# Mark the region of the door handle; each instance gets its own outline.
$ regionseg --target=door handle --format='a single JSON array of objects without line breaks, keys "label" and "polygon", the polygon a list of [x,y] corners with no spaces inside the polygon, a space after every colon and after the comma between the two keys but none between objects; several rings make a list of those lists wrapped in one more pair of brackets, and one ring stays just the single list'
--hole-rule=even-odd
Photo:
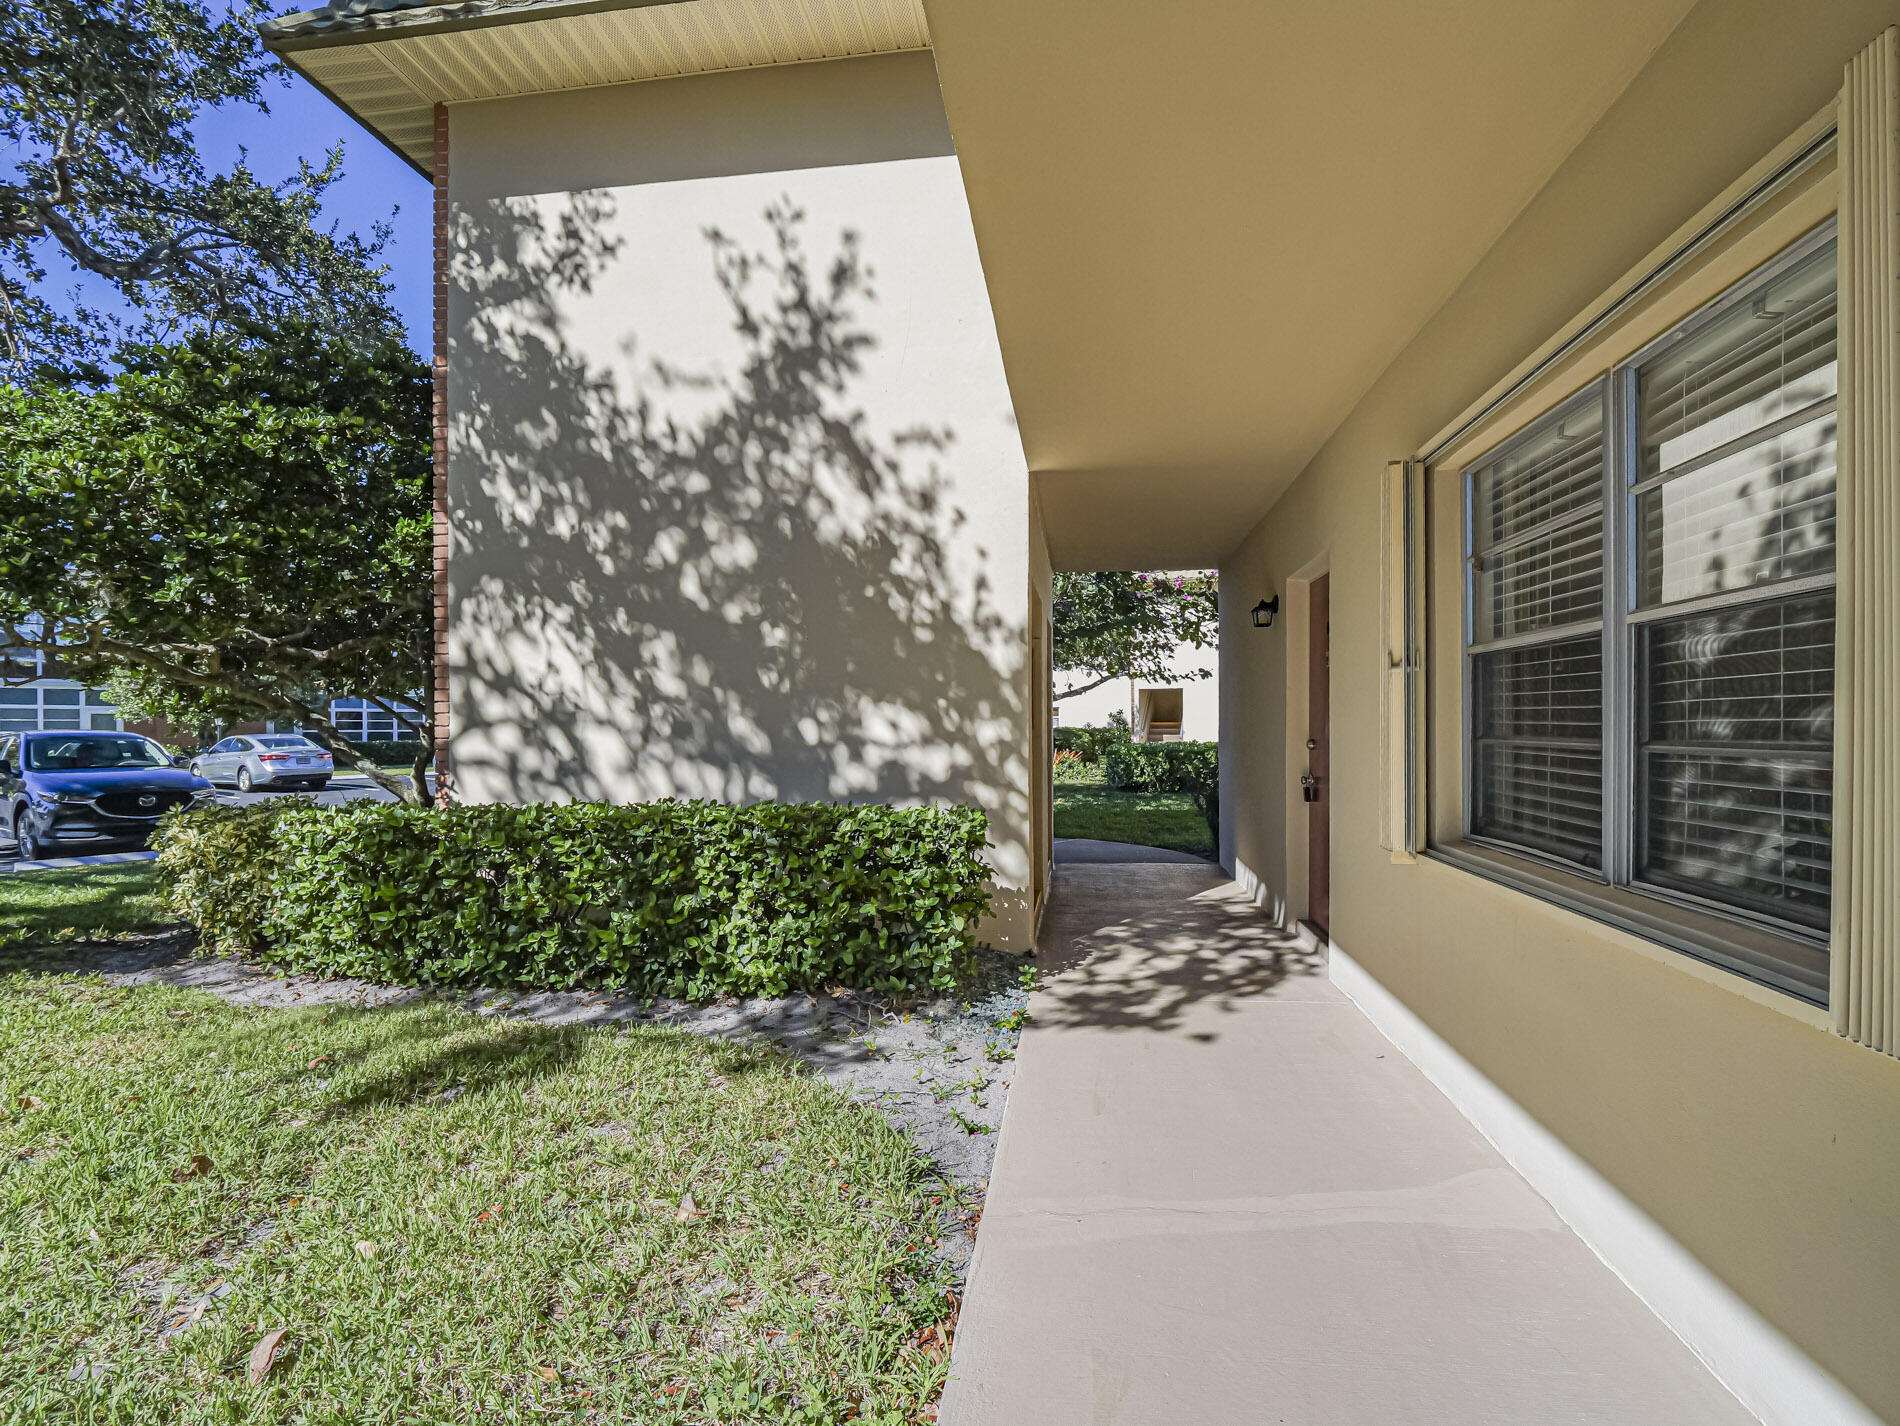
[{"label": "door handle", "polygon": [[1319,790],[1318,781],[1314,775],[1309,772],[1302,774],[1300,781],[1305,803],[1316,803],[1319,799]]}]

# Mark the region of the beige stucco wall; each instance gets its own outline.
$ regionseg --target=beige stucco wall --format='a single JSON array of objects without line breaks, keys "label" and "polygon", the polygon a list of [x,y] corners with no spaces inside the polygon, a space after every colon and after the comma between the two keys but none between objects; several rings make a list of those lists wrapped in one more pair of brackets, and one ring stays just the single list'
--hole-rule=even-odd
[{"label": "beige stucco wall", "polygon": [[[1061,700],[1057,706],[1062,727],[1106,726],[1115,712],[1135,722],[1138,694],[1146,688],[1179,688],[1182,694],[1182,736],[1184,740],[1211,741],[1219,736],[1219,652],[1215,647],[1199,648],[1184,644],[1178,648],[1170,664],[1170,678],[1150,681],[1116,679]],[[1092,670],[1058,671],[1055,688],[1088,683],[1097,676]],[[1187,679],[1186,674],[1202,674],[1206,676]]]},{"label": "beige stucco wall", "polygon": [[[1286,828],[1301,825],[1291,750],[1305,734],[1298,662],[1288,656],[1304,637],[1302,577],[1331,570],[1333,682],[1332,938],[1462,1054],[1884,1419],[1900,1421],[1900,1063],[1835,1037],[1817,1012],[1440,863],[1393,865],[1379,841],[1379,482],[1385,463],[1411,454],[1834,96],[1847,58],[1900,16],[1892,0],[1793,5],[1774,0],[1704,0],[1466,282],[1386,372],[1263,521],[1222,565],[1224,858],[1294,915],[1304,906],[1304,851]],[[1271,632],[1248,627],[1245,609],[1267,591],[1282,591],[1289,615]]]},{"label": "beige stucco wall", "polygon": [[999,913],[985,933],[1000,945],[1026,944],[1031,829],[1026,625],[1030,580],[1027,478],[960,179],[928,54],[908,54],[463,104],[450,108],[450,413],[452,761],[461,793],[474,800],[711,798],[975,803],[990,814]]}]

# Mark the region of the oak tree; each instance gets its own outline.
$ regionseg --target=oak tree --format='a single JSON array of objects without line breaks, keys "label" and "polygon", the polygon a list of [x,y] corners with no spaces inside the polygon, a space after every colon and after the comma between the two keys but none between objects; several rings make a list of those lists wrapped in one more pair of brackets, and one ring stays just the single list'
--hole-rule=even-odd
[{"label": "oak tree", "polygon": [[[189,722],[201,717],[285,719],[320,732],[338,753],[406,800],[425,801],[433,745],[427,719],[404,708],[433,706],[431,382],[424,363],[394,338],[368,344],[332,336],[312,322],[293,319],[270,330],[199,331],[179,342],[127,347],[120,371],[93,385],[50,379],[0,389],[0,639],[42,651],[70,677],[114,687]],[[353,755],[326,715],[332,695],[370,699],[421,735],[415,765],[406,782]]]}]

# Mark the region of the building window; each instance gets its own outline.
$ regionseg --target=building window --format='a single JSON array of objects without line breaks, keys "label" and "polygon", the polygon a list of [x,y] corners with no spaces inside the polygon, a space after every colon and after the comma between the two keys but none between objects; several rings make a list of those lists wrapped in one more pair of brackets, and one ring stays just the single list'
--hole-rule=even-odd
[{"label": "building window", "polygon": [[68,685],[63,687],[0,687],[0,731],[67,730],[119,730],[120,724],[113,706],[96,692]]},{"label": "building window", "polygon": [[[414,728],[397,720],[388,712],[367,700],[357,699],[336,699],[330,704],[330,722],[345,739],[352,742],[420,740],[420,735]],[[394,705],[406,716],[418,723],[422,721],[422,714],[408,702]]]},{"label": "building window", "polygon": [[1568,403],[1466,469],[1467,834],[1620,885],[1817,940],[1828,929],[1833,735],[1836,252],[1824,230]]},{"label": "building window", "polygon": [[1476,835],[1522,846],[1591,868],[1602,866],[1602,591],[1604,572],[1604,394],[1597,387],[1538,423],[1468,472],[1470,504],[1471,831]]}]

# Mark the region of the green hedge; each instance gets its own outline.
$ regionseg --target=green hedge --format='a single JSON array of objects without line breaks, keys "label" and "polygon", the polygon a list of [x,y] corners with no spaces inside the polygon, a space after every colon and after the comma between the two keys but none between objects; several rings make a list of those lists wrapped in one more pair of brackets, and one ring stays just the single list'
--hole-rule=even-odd
[{"label": "green hedge", "polygon": [[379,765],[399,765],[405,767],[412,766],[422,746],[419,740],[367,740],[350,742],[349,746],[359,754],[366,756]]},{"label": "green hedge", "polygon": [[1100,727],[1085,726],[1056,728],[1053,737],[1055,749],[1059,752],[1074,752],[1083,764],[1092,765],[1102,762],[1109,748],[1119,742],[1126,743],[1130,738],[1128,727],[1123,724]]},{"label": "green hedge", "polygon": [[1218,743],[1209,742],[1136,743],[1124,732],[1120,739],[1111,743],[1104,753],[1104,780],[1110,788],[1123,791],[1188,794],[1207,824],[1217,847],[1219,842],[1219,794]]},{"label": "green hedge", "polygon": [[283,969],[400,983],[551,987],[598,986],[649,994],[770,996],[840,984],[864,988],[952,988],[968,962],[977,918],[987,909],[986,820],[979,810],[767,803],[741,807],[695,802],[425,808],[356,801],[337,808],[276,804],[182,812],[166,818],[156,843],[171,902],[216,950],[250,952]]}]

